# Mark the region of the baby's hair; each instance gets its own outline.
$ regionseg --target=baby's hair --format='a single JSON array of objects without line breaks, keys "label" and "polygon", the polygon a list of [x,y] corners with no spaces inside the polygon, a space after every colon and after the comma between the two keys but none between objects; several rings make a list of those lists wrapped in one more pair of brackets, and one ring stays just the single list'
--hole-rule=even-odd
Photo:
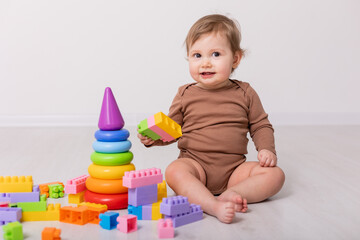
[{"label": "baby's hair", "polygon": [[213,33],[223,33],[226,37],[230,43],[232,52],[234,54],[239,51],[242,57],[245,51],[240,47],[241,37],[240,28],[238,22],[223,15],[219,14],[210,14],[212,15],[207,15],[201,18],[196,22],[192,26],[189,31],[185,41],[187,53],[188,56],[189,50],[192,45],[204,34]]}]

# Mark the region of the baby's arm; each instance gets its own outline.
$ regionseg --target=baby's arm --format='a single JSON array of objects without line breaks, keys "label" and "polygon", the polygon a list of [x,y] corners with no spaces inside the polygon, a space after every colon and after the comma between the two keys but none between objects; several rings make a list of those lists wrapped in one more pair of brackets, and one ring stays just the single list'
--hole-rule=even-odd
[{"label": "baby's arm", "polygon": [[277,156],[272,152],[268,150],[264,149],[263,149],[258,152],[258,159],[262,167],[275,167],[277,164]]}]

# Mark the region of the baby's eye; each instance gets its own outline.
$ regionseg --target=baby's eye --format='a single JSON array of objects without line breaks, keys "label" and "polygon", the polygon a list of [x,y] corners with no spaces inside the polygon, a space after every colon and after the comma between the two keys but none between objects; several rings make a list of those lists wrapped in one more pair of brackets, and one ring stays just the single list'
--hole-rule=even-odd
[{"label": "baby's eye", "polygon": [[192,55],[196,58],[200,58],[201,56],[201,54],[197,53],[196,53]]},{"label": "baby's eye", "polygon": [[220,55],[220,53],[218,52],[214,52],[213,51],[212,56],[217,57],[221,56]]}]

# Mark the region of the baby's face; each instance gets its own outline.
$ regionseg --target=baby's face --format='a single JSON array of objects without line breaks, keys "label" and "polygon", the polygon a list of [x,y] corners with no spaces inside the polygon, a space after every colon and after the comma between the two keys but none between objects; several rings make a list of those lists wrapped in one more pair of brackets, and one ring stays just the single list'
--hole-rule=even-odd
[{"label": "baby's face", "polygon": [[228,84],[228,80],[233,68],[236,68],[240,61],[240,54],[238,53],[233,54],[231,48],[230,44],[226,37],[219,33],[209,33],[201,36],[189,49],[189,68],[192,78],[197,82],[199,87],[210,89],[215,89],[220,88]]}]

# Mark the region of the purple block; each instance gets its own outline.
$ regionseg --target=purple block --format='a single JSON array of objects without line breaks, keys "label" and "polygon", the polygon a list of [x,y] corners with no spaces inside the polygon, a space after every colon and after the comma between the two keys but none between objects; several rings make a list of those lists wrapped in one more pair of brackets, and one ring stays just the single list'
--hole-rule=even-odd
[{"label": "purple block", "polygon": [[0,225],[2,225],[6,224],[10,222],[19,221],[19,223],[22,217],[22,212],[21,208],[8,208],[4,207],[6,208],[0,208]]},{"label": "purple block", "polygon": [[142,206],[142,220],[152,220],[152,204],[150,204]]},{"label": "purple block", "polygon": [[183,196],[177,196],[173,197],[163,198],[163,200],[161,204],[160,205],[160,213],[161,213],[168,216],[174,216],[179,214],[188,213],[190,210],[190,203],[188,202],[188,198]]},{"label": "purple block", "polygon": [[200,206],[199,205],[191,204],[190,207],[190,212],[185,214],[181,214],[174,216],[165,216],[165,218],[171,218],[173,222],[173,226],[176,227],[178,227],[187,224],[197,221],[201,220],[203,217],[203,211],[202,211]]},{"label": "purple block", "polygon": [[130,188],[128,190],[128,203],[129,205],[138,206],[142,205],[151,204],[157,202],[157,194],[158,189],[157,184],[152,184],[154,185],[142,186],[144,187]]},{"label": "purple block", "polygon": [[0,202],[5,201],[10,201],[10,203],[25,202],[38,202],[40,198],[39,187],[38,185],[34,185],[33,188],[33,192],[23,192],[5,193],[1,193],[0,196]]}]

